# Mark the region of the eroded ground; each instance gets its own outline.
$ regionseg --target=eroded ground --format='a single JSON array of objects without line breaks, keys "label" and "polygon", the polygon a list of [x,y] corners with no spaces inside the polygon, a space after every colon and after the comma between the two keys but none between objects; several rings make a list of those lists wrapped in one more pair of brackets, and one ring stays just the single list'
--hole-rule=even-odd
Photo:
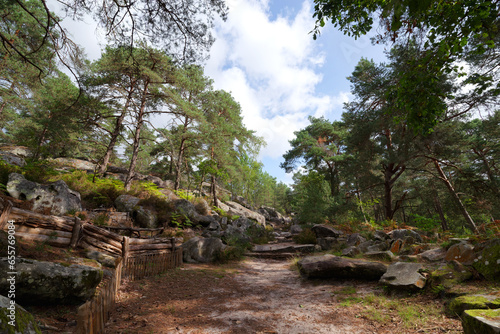
[{"label": "eroded ground", "polygon": [[249,258],[240,264],[221,266],[184,264],[182,268],[171,271],[163,275],[134,282],[124,282],[119,297],[119,303],[108,324],[106,333],[281,333],[285,334],[306,333],[462,333],[459,319],[447,318],[442,313],[443,301],[430,294],[421,294],[403,298],[385,296],[376,283],[356,281],[307,281],[302,279],[296,270],[290,269],[290,262]]}]

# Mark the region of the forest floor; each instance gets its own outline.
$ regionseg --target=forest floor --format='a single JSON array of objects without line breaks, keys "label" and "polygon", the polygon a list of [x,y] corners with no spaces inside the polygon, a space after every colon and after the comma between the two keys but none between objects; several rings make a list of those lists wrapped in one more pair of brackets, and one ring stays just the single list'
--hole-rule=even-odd
[{"label": "forest floor", "polygon": [[132,282],[123,281],[117,306],[106,328],[106,334],[137,333],[239,333],[282,333],[287,334],[302,333],[462,333],[462,327],[459,319],[446,317],[443,312],[444,302],[432,293],[420,293],[410,296],[387,296],[377,283],[347,280],[306,280],[301,277],[290,261],[248,258],[242,262],[228,265],[185,264],[181,267],[158,276]]}]

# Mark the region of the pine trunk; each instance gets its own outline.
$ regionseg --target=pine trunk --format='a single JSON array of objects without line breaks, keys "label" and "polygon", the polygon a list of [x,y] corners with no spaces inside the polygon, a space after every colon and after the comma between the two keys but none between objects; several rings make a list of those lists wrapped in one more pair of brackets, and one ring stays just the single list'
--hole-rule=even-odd
[{"label": "pine trunk", "polygon": [[444,183],[448,189],[450,193],[457,203],[461,212],[465,219],[468,226],[474,233],[478,234],[479,232],[476,225],[463,204],[455,190],[453,186],[441,168],[437,160],[433,160],[436,169],[441,179]]}]

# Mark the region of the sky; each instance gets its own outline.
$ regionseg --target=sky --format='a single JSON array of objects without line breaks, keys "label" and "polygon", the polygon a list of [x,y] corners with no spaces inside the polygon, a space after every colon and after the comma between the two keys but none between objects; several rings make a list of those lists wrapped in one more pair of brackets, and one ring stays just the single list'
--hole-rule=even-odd
[{"label": "sky", "polygon": [[[294,132],[304,128],[309,124],[308,116],[323,117],[331,121],[340,119],[343,105],[352,98],[348,78],[361,56],[381,63],[385,60],[384,46],[371,44],[369,36],[357,39],[345,36],[331,25],[325,26],[320,37],[315,42],[310,32],[314,27],[313,0],[226,0],[229,10],[227,21],[218,20],[214,31],[216,40],[211,49],[209,59],[205,65],[205,74],[214,80],[214,88],[228,91],[241,106],[245,126],[266,140],[267,146],[261,149],[258,159],[264,164],[264,170],[277,179],[288,184],[292,184],[292,174],[287,174],[279,167],[284,153],[290,149],[289,141],[294,138]],[[72,22],[68,19],[65,24],[77,43],[83,46],[90,59],[98,59],[104,40],[95,30],[95,26],[87,17],[86,22]]]}]

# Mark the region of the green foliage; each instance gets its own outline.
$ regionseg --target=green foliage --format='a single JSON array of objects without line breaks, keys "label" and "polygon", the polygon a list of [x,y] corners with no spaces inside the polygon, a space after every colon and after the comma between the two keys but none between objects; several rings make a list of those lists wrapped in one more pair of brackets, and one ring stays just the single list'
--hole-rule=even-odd
[{"label": "green foliage", "polygon": [[435,215],[431,218],[428,218],[415,213],[411,215],[411,225],[416,227],[421,230],[426,231],[434,231],[441,226],[440,225],[437,215]]},{"label": "green foliage", "polygon": [[110,218],[109,217],[106,213],[102,213],[98,215],[92,220],[92,222],[93,224],[99,226],[107,226],[109,222]]},{"label": "green foliage", "polygon": [[195,197],[192,193],[182,189],[178,189],[180,190],[174,190],[174,193],[182,199],[185,199],[189,201],[193,201],[195,198]]},{"label": "green foliage", "polygon": [[317,242],[315,233],[309,228],[305,228],[298,234],[294,236],[293,235],[293,240],[298,244],[316,244],[316,242]]},{"label": "green foliage", "polygon": [[219,263],[227,263],[233,261],[238,261],[243,259],[245,253],[252,248],[252,244],[244,239],[237,236],[233,236],[224,240],[227,246],[224,250],[216,254],[216,258],[215,261]]}]

